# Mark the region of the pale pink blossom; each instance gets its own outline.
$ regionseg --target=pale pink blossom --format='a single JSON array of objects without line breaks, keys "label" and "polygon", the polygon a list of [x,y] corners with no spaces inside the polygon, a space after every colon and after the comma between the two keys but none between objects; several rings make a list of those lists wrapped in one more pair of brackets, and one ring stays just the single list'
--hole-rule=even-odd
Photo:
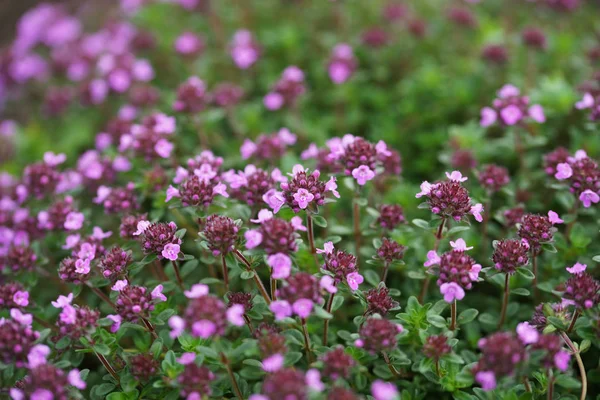
[{"label": "pale pink blossom", "polygon": [[557,369],[564,372],[568,369],[571,357],[571,354],[566,351],[562,350],[560,350],[555,354],[554,359],[554,363]]},{"label": "pale pink blossom", "polygon": [[524,344],[532,344],[537,342],[539,338],[539,333],[536,328],[532,326],[527,322],[522,322],[517,325],[516,331],[518,336],[523,343]]},{"label": "pale pink blossom", "polygon": [[368,181],[372,180],[375,176],[375,172],[365,165],[361,165],[360,167],[353,169],[352,174],[352,176],[356,179],[357,183],[361,186],[365,185]]},{"label": "pale pink blossom", "polygon": [[496,379],[494,373],[490,371],[480,371],[475,375],[475,379],[481,386],[484,391],[490,391],[496,388],[497,382],[496,384]]},{"label": "pale pink blossom", "polygon": [[380,380],[375,380],[371,386],[371,394],[375,400],[398,400],[400,397],[397,387],[391,382],[387,382]]},{"label": "pale pink blossom", "polygon": [[567,267],[566,269],[569,273],[574,274],[578,274],[582,273],[586,270],[587,266],[586,264],[582,264],[578,262],[571,267]]},{"label": "pale pink blossom", "polygon": [[53,167],[61,164],[65,162],[66,160],[66,156],[64,153],[56,154],[52,153],[54,152],[45,152],[43,156],[44,163],[48,165]]},{"label": "pale pink blossom", "polygon": [[180,197],[180,193],[178,189],[177,189],[171,185],[170,184],[168,188],[166,191],[166,195],[165,202],[169,202],[172,198],[176,197],[178,198]]},{"label": "pale pink blossom", "polygon": [[480,124],[483,128],[488,127],[492,125],[496,122],[497,118],[497,114],[496,111],[489,107],[485,107],[481,110],[481,114]]},{"label": "pale pink blossom", "polygon": [[106,318],[112,321],[113,321],[113,323],[111,327],[111,332],[115,333],[116,332],[118,331],[122,322],[122,317],[119,315],[118,314],[114,315],[110,314],[112,315],[107,315],[107,317]]},{"label": "pale pink blossom", "polygon": [[77,259],[75,262],[75,271],[79,274],[85,274],[83,275],[89,274],[90,270],[90,264],[91,260],[88,258],[84,259]]},{"label": "pale pink blossom", "polygon": [[181,335],[184,331],[185,327],[185,321],[180,317],[175,315],[169,318],[168,323],[169,327],[171,328],[170,335],[171,338],[176,338]]},{"label": "pale pink blossom", "polygon": [[460,238],[455,241],[451,241],[449,242],[452,248],[457,251],[465,251],[473,249],[473,246],[471,246],[467,247],[466,242],[461,238]]},{"label": "pale pink blossom", "polygon": [[33,320],[33,316],[30,314],[26,314],[22,313],[19,309],[14,308],[10,310],[10,315],[14,320],[18,322],[22,325],[31,326]]},{"label": "pale pink blossom", "polygon": [[52,301],[51,304],[56,308],[62,308],[72,303],[73,297],[73,293],[71,293],[67,296],[59,295],[58,299],[56,301]]},{"label": "pale pink blossom", "polygon": [[28,306],[29,302],[29,293],[26,291],[16,291],[13,296],[13,302],[17,305],[23,307],[24,307]]},{"label": "pale pink blossom", "polygon": [[272,268],[272,273],[271,277],[274,279],[285,279],[290,276],[291,270],[292,262],[291,258],[287,255],[282,253],[279,253],[268,256],[267,260],[267,264]]},{"label": "pale pink blossom", "polygon": [[267,205],[273,209],[274,214],[278,214],[277,213],[285,203],[285,198],[283,197],[283,193],[273,189],[268,190],[263,196],[263,200]]},{"label": "pale pink blossom", "polygon": [[278,110],[282,107],[284,103],[284,99],[282,95],[276,92],[271,92],[264,96],[263,103],[268,110],[273,111]]},{"label": "pale pink blossom", "polygon": [[251,219],[250,221],[254,223],[258,223],[261,224],[266,221],[273,218],[273,214],[274,213],[269,210],[265,209],[261,209],[258,213],[258,215],[257,219]]},{"label": "pale pink blossom", "polygon": [[321,277],[319,285],[323,289],[330,293],[336,293],[338,290],[336,286],[335,285],[335,281],[332,277],[328,275],[325,275]]},{"label": "pale pink blossom", "polygon": [[325,388],[325,386],[321,380],[321,376],[319,370],[312,368],[307,371],[305,377],[305,382],[309,388],[316,392],[322,392]]},{"label": "pale pink blossom", "polygon": [[294,302],[292,306],[292,309],[295,314],[304,319],[308,317],[312,311],[313,307],[313,302],[309,299],[299,299]]},{"label": "pale pink blossom", "polygon": [[329,181],[326,182],[325,189],[327,191],[331,191],[333,195],[337,198],[340,198],[340,195],[337,189],[338,186],[336,182],[336,177],[331,177]]},{"label": "pale pink blossom", "polygon": [[600,202],[600,196],[596,193],[589,189],[584,191],[580,194],[579,199],[583,204],[585,208],[589,208],[592,204],[592,203],[596,204],[596,203]]},{"label": "pale pink blossom", "polygon": [[294,200],[298,203],[298,206],[302,209],[306,209],[311,201],[314,199],[314,195],[307,190],[305,189],[298,189],[298,190],[293,196]]},{"label": "pale pink blossom", "polygon": [[124,289],[124,288],[128,286],[128,281],[125,279],[121,280],[119,280],[115,282],[115,283],[111,288],[111,290],[116,291],[120,291]]},{"label": "pale pink blossom", "polygon": [[445,173],[447,177],[450,181],[459,182],[464,182],[469,179],[467,178],[469,177],[463,177],[461,172],[459,171],[452,171],[451,173],[447,172]]},{"label": "pale pink blossom", "polygon": [[415,197],[418,198],[429,195],[431,191],[435,186],[424,180],[420,186],[421,191],[418,193],[417,193]]},{"label": "pale pink blossom", "polygon": [[551,210],[548,213],[548,217],[550,222],[554,225],[555,224],[561,224],[565,222],[559,217],[559,216],[557,213]]},{"label": "pale pink blossom", "polygon": [[81,377],[80,372],[78,369],[72,369],[68,374],[68,383],[78,389],[83,390],[86,388],[86,384]]},{"label": "pale pink blossom", "polygon": [[290,219],[291,224],[295,230],[303,231],[307,231],[307,228],[303,225],[303,221],[301,217],[297,216],[295,216]]},{"label": "pale pink blossom", "polygon": [[151,222],[144,220],[140,221],[139,221],[137,225],[137,229],[133,234],[134,236],[138,236],[144,233],[147,228],[150,227],[151,223]]},{"label": "pale pink blossom", "polygon": [[246,323],[243,317],[244,313],[244,306],[240,304],[235,304],[228,308],[226,315],[228,320],[230,324],[237,326],[242,326]]},{"label": "pale pink blossom", "polygon": [[275,372],[282,368],[284,364],[284,356],[278,353],[277,353],[265,358],[262,362],[262,367],[265,372]]},{"label": "pale pink blossom", "polygon": [[183,365],[188,365],[194,363],[196,358],[196,353],[192,352],[184,352],[177,360],[178,362]]},{"label": "pale pink blossom", "polygon": [[469,272],[469,276],[471,280],[471,281],[475,282],[478,281],[479,277],[479,273],[481,272],[482,266],[479,264],[473,264]]},{"label": "pale pink blossom", "polygon": [[167,140],[163,138],[164,139],[161,139],[155,144],[154,149],[155,151],[160,157],[165,158],[169,158],[174,148],[173,144]]},{"label": "pale pink blossom", "polygon": [[159,284],[152,290],[151,295],[152,299],[158,300],[161,301],[167,301],[167,297],[163,294],[163,285],[161,284]]},{"label": "pale pink blossom", "polygon": [[193,323],[192,326],[191,331],[193,335],[201,338],[206,339],[210,338],[216,331],[216,325],[212,321],[208,320],[201,320]]},{"label": "pale pink blossom", "polygon": [[353,272],[345,276],[349,287],[354,291],[358,289],[359,285],[364,282],[364,277],[357,272]]},{"label": "pale pink blossom", "polygon": [[465,291],[461,286],[454,282],[447,283],[443,283],[440,287],[440,293],[443,295],[444,299],[447,303],[451,303],[455,300],[462,300],[465,295]]},{"label": "pale pink blossom", "polygon": [[167,259],[173,261],[177,261],[180,250],[180,245],[172,243],[168,243],[170,244],[165,245],[161,253],[162,256]]},{"label": "pale pink blossom", "polygon": [[274,314],[276,320],[280,320],[292,315],[292,306],[287,301],[283,300],[279,300],[271,302],[269,308]]},{"label": "pale pink blossom", "polygon": [[523,114],[521,110],[517,106],[513,105],[509,105],[500,111],[500,115],[505,124],[511,126],[517,123],[523,118]]},{"label": "pale pink blossom", "polygon": [[66,219],[64,224],[64,228],[68,230],[78,230],[82,228],[85,217],[84,217],[83,213],[77,212],[71,212],[67,214]]},{"label": "pale pink blossom", "polygon": [[263,236],[261,232],[257,230],[249,230],[244,233],[244,236],[246,240],[246,248],[248,249],[252,249],[258,246],[262,242]]},{"label": "pale pink blossom", "polygon": [[317,254],[332,254],[332,253],[334,249],[334,245],[332,241],[329,241],[324,243],[324,248],[322,249],[316,249]]},{"label": "pale pink blossom", "polygon": [[192,285],[192,287],[188,290],[184,291],[184,295],[188,298],[191,299],[203,297],[209,293],[209,288],[207,285],[199,283],[199,284]]},{"label": "pale pink blossom", "polygon": [[559,180],[563,180],[567,179],[571,177],[573,172],[571,167],[570,164],[566,163],[558,163],[556,167],[557,172],[554,174],[555,178]]},{"label": "pale pink blossom", "polygon": [[31,348],[29,352],[27,357],[28,361],[28,368],[33,369],[40,365],[46,364],[48,355],[50,354],[50,349],[48,346],[41,344],[37,344]]},{"label": "pale pink blossom", "polygon": [[93,227],[93,232],[92,237],[99,240],[102,240],[111,236],[112,236],[112,232],[110,231],[104,232],[100,227],[96,226]]},{"label": "pale pink blossom", "polygon": [[575,104],[576,109],[584,109],[591,108],[594,104],[594,97],[589,93],[585,93],[582,99]]},{"label": "pale pink blossom", "polygon": [[482,222],[483,220],[483,218],[481,214],[484,210],[483,205],[480,203],[478,203],[471,207],[471,208],[469,212],[472,214],[477,222]]},{"label": "pale pink blossom", "polygon": [[547,120],[546,119],[542,105],[536,104],[529,107],[528,111],[529,117],[530,117],[535,121],[539,123],[543,123]]},{"label": "pale pink blossom", "polygon": [[435,250],[429,250],[427,254],[427,260],[424,264],[425,267],[429,267],[440,263],[441,259]]}]

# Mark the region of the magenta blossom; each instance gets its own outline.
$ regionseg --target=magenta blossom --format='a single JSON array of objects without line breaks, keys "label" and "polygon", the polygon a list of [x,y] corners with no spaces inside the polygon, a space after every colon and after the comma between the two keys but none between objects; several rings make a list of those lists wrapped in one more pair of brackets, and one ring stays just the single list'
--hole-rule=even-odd
[{"label": "magenta blossom", "polygon": [[465,295],[465,291],[461,286],[454,282],[447,283],[443,283],[440,287],[440,293],[444,296],[444,300],[448,303],[452,303],[455,300],[462,300]]}]

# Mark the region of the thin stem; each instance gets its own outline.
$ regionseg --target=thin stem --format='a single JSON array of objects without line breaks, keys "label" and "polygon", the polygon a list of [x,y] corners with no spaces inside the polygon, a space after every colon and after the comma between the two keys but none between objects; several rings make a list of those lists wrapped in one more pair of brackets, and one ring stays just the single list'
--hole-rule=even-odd
[{"label": "thin stem", "polygon": [[221,258],[222,264],[222,271],[224,283],[226,290],[229,291],[229,284],[228,269],[226,261],[225,256],[223,253]]},{"label": "thin stem", "polygon": [[548,371],[548,381],[547,398],[548,400],[552,400],[553,398],[554,386],[555,378],[553,375],[552,368],[549,368]]},{"label": "thin stem", "polygon": [[436,373],[439,379],[440,377],[441,379],[441,374],[439,362],[439,359],[436,359],[435,361],[435,365]]},{"label": "thin stem", "polygon": [[571,322],[566,332],[569,333],[571,333],[574,328],[575,325],[579,316],[580,316],[580,312],[577,310],[576,310],[573,315]]},{"label": "thin stem", "polygon": [[507,273],[505,277],[504,295],[500,317],[497,328],[499,330],[502,326],[505,320],[507,309],[509,297],[509,289],[510,291],[509,283],[510,275]]},{"label": "thin stem", "polygon": [[249,330],[251,335],[254,335],[254,330],[253,325],[249,317],[245,314],[244,313],[243,317],[247,326],[248,326]]},{"label": "thin stem", "polygon": [[388,368],[395,378],[400,378],[401,376],[400,372],[399,372],[391,362],[386,352],[382,351],[382,353],[381,353]]},{"label": "thin stem", "polygon": [[526,392],[531,393],[532,391],[532,390],[531,386],[527,377],[524,377],[523,380],[523,382]]},{"label": "thin stem", "polygon": [[147,330],[152,336],[154,340],[158,339],[158,336],[153,326],[149,320],[144,317],[140,317],[142,323]]},{"label": "thin stem", "polygon": [[115,305],[106,294],[99,289],[95,287],[91,286],[90,282],[89,284],[88,282],[88,287],[100,298],[105,302],[111,306],[113,309],[115,306]]},{"label": "thin stem", "polygon": [[449,328],[453,332],[456,328],[457,310],[457,306],[456,299],[454,299],[454,300],[451,304],[451,324]]},{"label": "thin stem", "polygon": [[389,267],[389,262],[386,261],[384,264],[384,268],[382,272],[381,281],[385,283],[385,282],[387,278]]},{"label": "thin stem", "polygon": [[484,256],[487,249],[488,226],[491,213],[492,201],[492,195],[493,194],[489,193],[489,199],[484,208],[484,212],[482,224],[482,238],[481,240],[482,246],[481,246]]},{"label": "thin stem", "polygon": [[[443,237],[443,230],[446,222],[446,218],[442,218],[442,220],[435,235],[434,251],[438,251],[440,243]],[[418,299],[419,303],[422,304],[424,300],[430,284],[431,278],[428,274],[423,282]]]},{"label": "thin stem", "polygon": [[587,393],[587,377],[584,365],[578,350],[565,332],[560,332],[561,336],[575,357],[578,365],[581,379],[582,386],[581,391],[580,400],[585,400]]},{"label": "thin stem", "polygon": [[[327,346],[328,342],[328,333],[329,319],[324,319],[323,343],[324,346]],[[333,302],[335,295],[335,293],[331,293],[326,306],[326,312],[331,313]]]},{"label": "thin stem", "polygon": [[225,367],[228,373],[229,377],[231,381],[233,390],[236,396],[239,400],[243,400],[244,398],[236,380],[232,369],[230,363],[228,359],[224,353],[221,353],[220,357],[222,363]]},{"label": "thin stem", "polygon": [[183,292],[184,288],[184,287],[178,264],[176,260],[172,260],[172,263],[177,281],[178,285]]},{"label": "thin stem", "polygon": [[358,199],[358,192],[353,203],[353,221],[354,231],[355,249],[355,253],[357,266],[360,265],[360,253],[361,241],[360,218],[360,207],[357,201]]},{"label": "thin stem", "polygon": [[250,263],[244,255],[238,250],[234,248],[233,252],[244,265],[249,272],[253,272],[253,278],[261,294],[268,305],[272,302],[265,287],[257,273],[252,268]]},{"label": "thin stem", "polygon": [[270,281],[271,297],[272,300],[275,301],[277,300],[276,294],[277,290],[277,280],[271,277]]},{"label": "thin stem", "polygon": [[307,229],[307,233],[309,245],[310,252],[313,254],[316,254],[316,249],[314,239],[314,225],[313,220],[311,215],[308,211],[306,217]]},{"label": "thin stem", "polygon": [[96,355],[99,360],[112,377],[116,380],[118,384],[120,384],[120,380],[119,376],[106,358],[102,355],[96,352],[95,353]]},{"label": "thin stem", "polygon": [[573,215],[573,219],[567,226],[565,232],[565,236],[568,242],[570,243],[570,234],[573,227],[576,222],[577,218],[577,211],[579,206],[579,202],[577,201],[576,200],[573,206],[569,212],[569,214]]},{"label": "thin stem", "polygon": [[302,329],[304,338],[305,350],[307,358],[307,361],[309,364],[312,363],[312,357],[310,347],[310,340],[307,329],[306,320],[307,319],[302,318],[301,321]]},{"label": "thin stem", "polygon": [[534,277],[532,283],[534,291],[534,299],[537,301],[539,298],[539,291],[537,286],[538,278],[538,262],[537,258],[538,254],[535,250],[532,255],[532,264]]}]

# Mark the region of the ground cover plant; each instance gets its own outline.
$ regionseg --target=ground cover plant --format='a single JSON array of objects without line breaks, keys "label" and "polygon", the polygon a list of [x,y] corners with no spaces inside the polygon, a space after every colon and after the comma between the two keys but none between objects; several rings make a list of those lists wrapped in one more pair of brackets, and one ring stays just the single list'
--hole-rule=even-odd
[{"label": "ground cover plant", "polygon": [[340,399],[591,399],[600,397],[600,301],[599,262],[600,144],[597,121],[600,117],[600,4],[590,0],[353,1],[297,0],[123,0],[37,5],[19,19],[14,37],[0,53],[0,178],[0,388],[3,398],[40,400],[93,399],[240,399],[263,400]]}]

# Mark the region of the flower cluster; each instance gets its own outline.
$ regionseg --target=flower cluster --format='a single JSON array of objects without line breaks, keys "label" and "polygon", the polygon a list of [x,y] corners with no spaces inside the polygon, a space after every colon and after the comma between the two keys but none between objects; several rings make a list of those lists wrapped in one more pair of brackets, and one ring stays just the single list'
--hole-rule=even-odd
[{"label": "flower cluster", "polygon": [[546,119],[543,108],[539,104],[530,105],[529,97],[521,95],[519,89],[513,85],[507,84],[500,89],[497,94],[498,98],[493,101],[492,107],[486,107],[481,110],[481,126],[486,127],[490,126],[496,123],[496,122],[503,126],[513,126],[519,124],[527,118],[539,123],[544,123]]}]

